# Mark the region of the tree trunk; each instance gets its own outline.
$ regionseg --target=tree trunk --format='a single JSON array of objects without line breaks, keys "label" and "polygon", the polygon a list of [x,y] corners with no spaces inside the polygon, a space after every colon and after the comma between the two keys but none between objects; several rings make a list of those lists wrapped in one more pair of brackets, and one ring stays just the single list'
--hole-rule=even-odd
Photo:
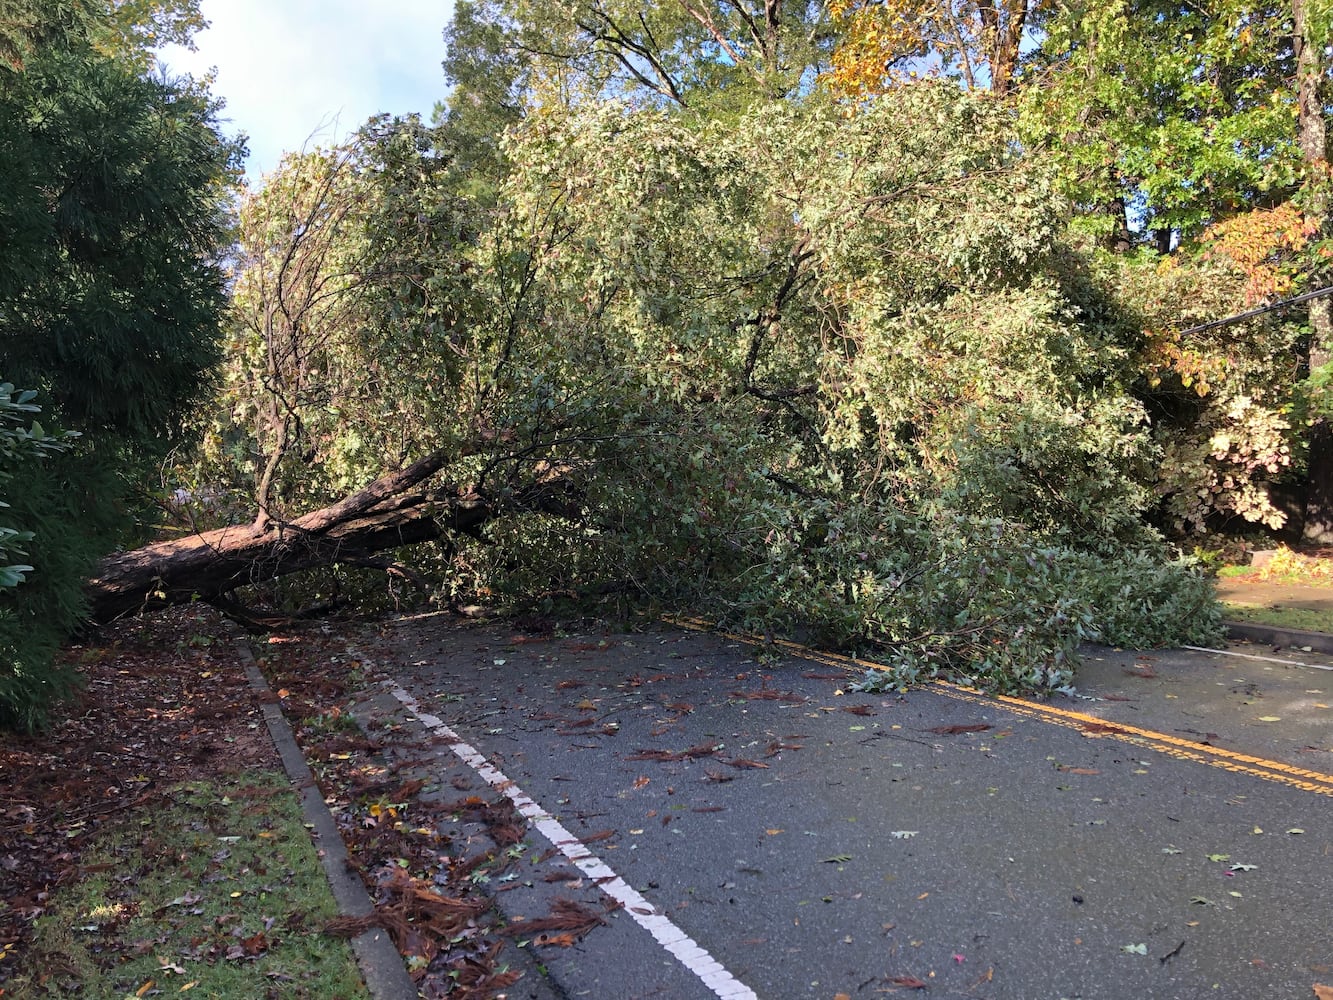
[{"label": "tree trunk", "polygon": [[[426,491],[423,487],[457,452],[441,451],[382,478],[337,503],[288,522],[271,521],[216,529],[106,557],[86,587],[93,623],[105,623],[127,615],[193,602],[217,599],[240,587],[323,566],[364,563],[377,552],[436,539],[448,532],[473,533],[501,510],[476,493]],[[573,518],[581,514],[562,480],[549,478],[513,492],[506,500],[504,511],[540,510]]]},{"label": "tree trunk", "polygon": [[[1327,217],[1327,129],[1321,92],[1324,72],[1323,39],[1315,38],[1309,15],[1309,0],[1293,0],[1294,48],[1297,60],[1297,121],[1298,139],[1306,169],[1309,198],[1306,211],[1324,230]],[[1326,418],[1321,418],[1311,428],[1308,440],[1307,463],[1309,482],[1302,540],[1314,544],[1333,544],[1333,429]],[[1309,304],[1310,340],[1309,367],[1312,372],[1328,363],[1333,345],[1333,313],[1328,298],[1320,298]]]}]

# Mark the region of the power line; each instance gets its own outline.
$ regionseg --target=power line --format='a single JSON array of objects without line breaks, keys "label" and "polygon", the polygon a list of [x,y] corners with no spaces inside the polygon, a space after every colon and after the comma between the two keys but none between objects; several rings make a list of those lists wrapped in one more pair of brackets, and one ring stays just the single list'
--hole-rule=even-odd
[{"label": "power line", "polygon": [[1288,299],[1282,300],[1227,318],[1210,322],[1181,331],[1181,337],[1239,323],[1271,312],[1301,304],[1317,298],[1333,294],[1333,286],[1323,288],[1302,294]]}]

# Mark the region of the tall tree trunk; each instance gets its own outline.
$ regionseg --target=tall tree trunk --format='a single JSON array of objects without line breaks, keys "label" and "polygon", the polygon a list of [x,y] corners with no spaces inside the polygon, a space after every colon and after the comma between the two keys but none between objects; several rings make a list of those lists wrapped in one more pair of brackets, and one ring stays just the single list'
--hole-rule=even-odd
[{"label": "tall tree trunk", "polygon": [[1105,210],[1115,222],[1115,226],[1107,239],[1107,246],[1116,253],[1127,254],[1133,247],[1133,234],[1129,228],[1127,204],[1123,195],[1117,195],[1107,205]]},{"label": "tall tree trunk", "polygon": [[[1323,230],[1327,226],[1328,200],[1327,128],[1322,97],[1324,71],[1324,39],[1315,37],[1316,31],[1310,17],[1310,0],[1292,0],[1294,31],[1293,44],[1297,59],[1298,139],[1306,169],[1308,192],[1307,212]],[[1308,440],[1308,487],[1302,540],[1316,544],[1333,544],[1333,430],[1328,420],[1320,418],[1311,429]],[[1328,298],[1319,298],[1309,304],[1310,337],[1309,366],[1312,371],[1328,363],[1333,349],[1333,312]]]}]

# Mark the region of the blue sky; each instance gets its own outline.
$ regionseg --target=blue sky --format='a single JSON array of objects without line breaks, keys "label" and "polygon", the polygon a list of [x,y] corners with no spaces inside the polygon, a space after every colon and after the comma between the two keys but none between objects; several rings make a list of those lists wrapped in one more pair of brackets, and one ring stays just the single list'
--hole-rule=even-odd
[{"label": "blue sky", "polygon": [[446,89],[440,64],[445,54],[442,32],[452,13],[452,0],[202,0],[202,10],[211,27],[196,37],[197,53],[169,47],[160,56],[170,70],[200,76],[216,66],[214,93],[226,100],[225,130],[248,133],[251,154],[246,171],[253,180],[274,169],[284,151],[337,141],[373,114],[420,112],[427,117]]}]

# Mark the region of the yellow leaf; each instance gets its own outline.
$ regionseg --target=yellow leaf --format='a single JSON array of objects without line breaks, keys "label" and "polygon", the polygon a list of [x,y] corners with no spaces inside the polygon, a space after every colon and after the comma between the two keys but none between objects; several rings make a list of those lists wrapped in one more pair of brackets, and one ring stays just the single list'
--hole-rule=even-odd
[{"label": "yellow leaf", "polygon": [[192,981],[181,986],[179,992],[184,992],[189,990],[199,985],[199,981]]},{"label": "yellow leaf", "polygon": [[148,991],[152,989],[155,985],[155,981],[150,979],[143,984],[136,992],[136,997],[142,997],[146,995]]}]

